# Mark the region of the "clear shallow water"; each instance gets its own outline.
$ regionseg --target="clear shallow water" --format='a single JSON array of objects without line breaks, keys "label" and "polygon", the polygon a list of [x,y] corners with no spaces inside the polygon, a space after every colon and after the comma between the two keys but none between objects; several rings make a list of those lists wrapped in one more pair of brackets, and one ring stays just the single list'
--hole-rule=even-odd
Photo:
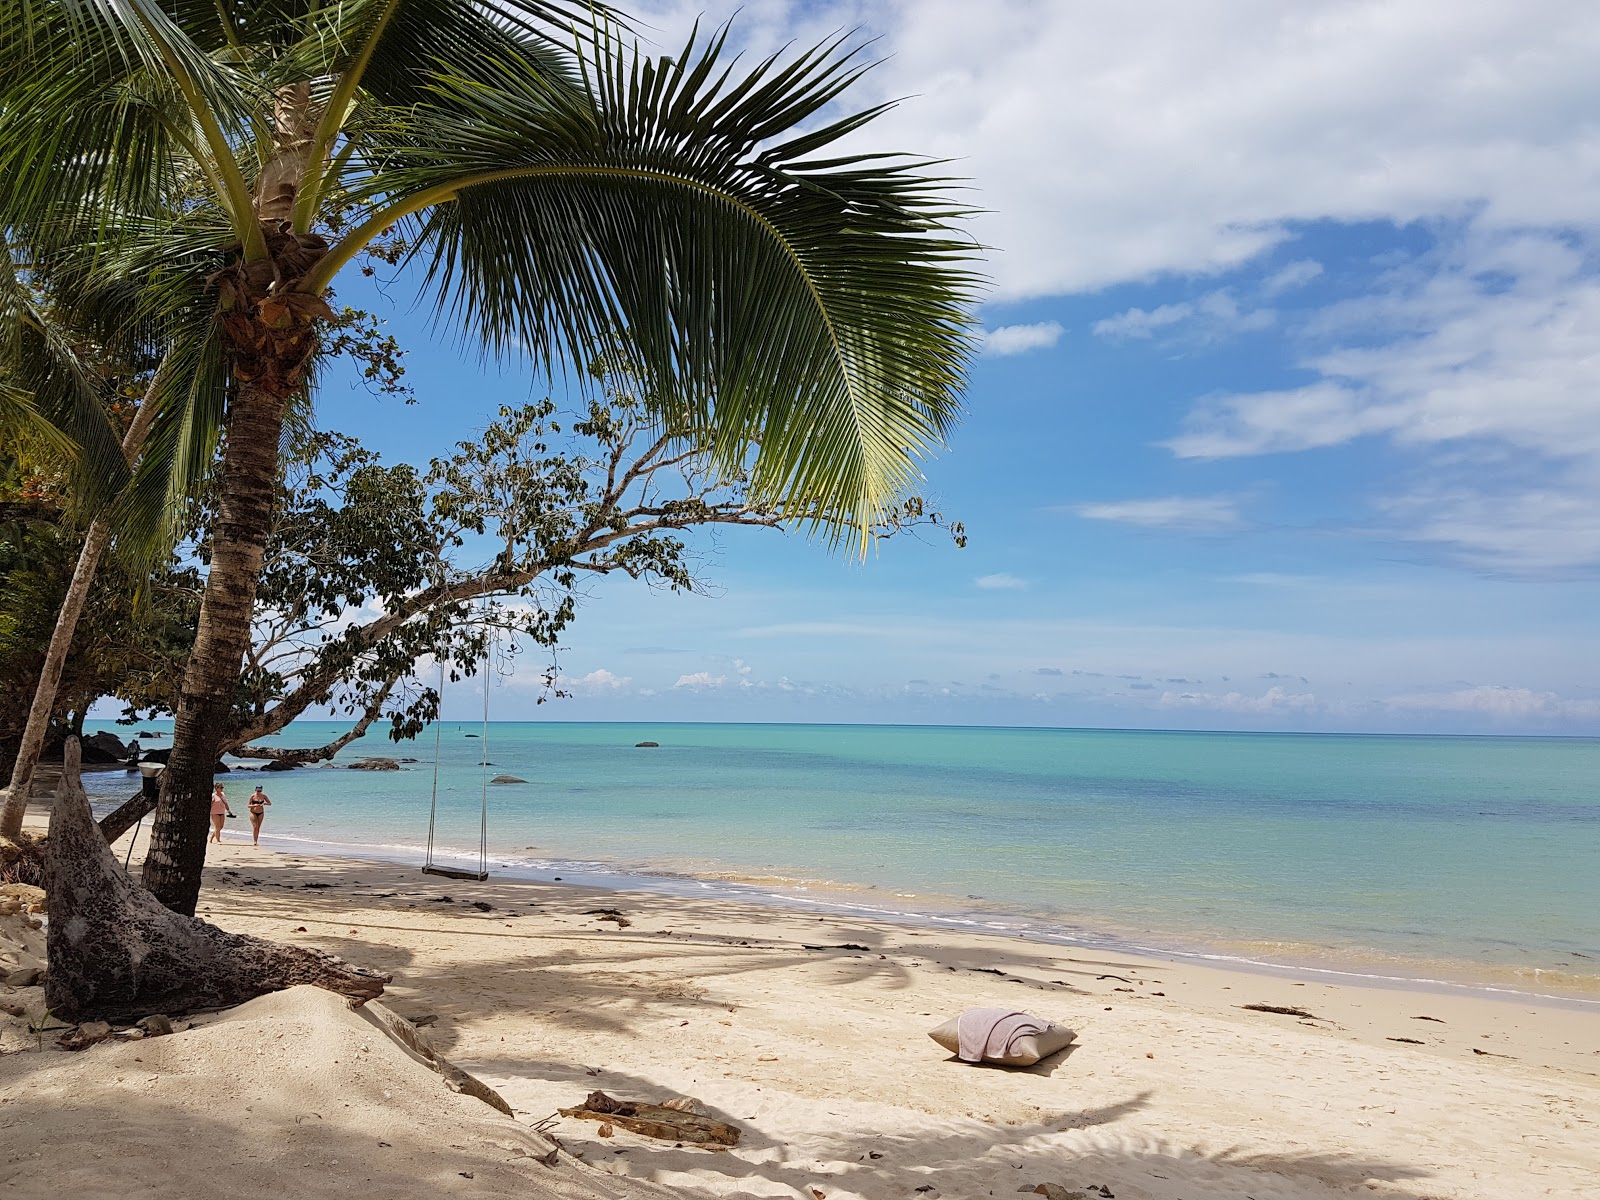
[{"label": "clear shallow water", "polygon": [[[489,774],[514,773],[530,783],[489,787],[491,868],[542,877],[686,876],[744,892],[959,920],[1086,941],[1402,977],[1456,980],[1551,994],[1600,995],[1600,739],[1384,737],[858,726],[500,723],[489,726]],[[422,758],[400,774],[321,769],[229,777],[236,802],[260,780],[273,797],[269,833],[420,858],[433,779],[433,731],[401,747],[370,737],[340,755],[343,764],[368,755]],[[438,846],[475,857],[482,772],[480,726],[446,724],[440,761]],[[302,722],[292,744],[329,740],[339,725]],[[95,790],[119,796],[129,790],[121,775],[91,779]]]}]

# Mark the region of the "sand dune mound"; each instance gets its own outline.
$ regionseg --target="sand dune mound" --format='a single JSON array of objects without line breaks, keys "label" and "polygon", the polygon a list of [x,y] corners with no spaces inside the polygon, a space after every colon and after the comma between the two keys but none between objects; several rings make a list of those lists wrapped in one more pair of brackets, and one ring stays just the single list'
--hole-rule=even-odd
[{"label": "sand dune mound", "polygon": [[172,1036],[136,1041],[107,1041],[76,1054],[51,1049],[0,1054],[0,1126],[5,1127],[0,1184],[8,1196],[120,1200],[149,1194],[173,1200],[320,1198],[469,1196],[601,1200],[666,1195],[646,1182],[613,1179],[563,1156],[553,1169],[536,1161],[551,1148],[547,1140],[476,1099],[449,1091],[443,1079],[410,1056],[335,994],[302,986],[252,1001]]}]

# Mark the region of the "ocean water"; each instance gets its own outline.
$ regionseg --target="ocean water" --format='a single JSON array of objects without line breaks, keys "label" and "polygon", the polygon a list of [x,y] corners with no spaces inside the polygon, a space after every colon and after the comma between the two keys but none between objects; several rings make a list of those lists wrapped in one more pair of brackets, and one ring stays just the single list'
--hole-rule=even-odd
[{"label": "ocean water", "polygon": [[[436,846],[453,866],[476,861],[484,774],[515,774],[528,783],[489,786],[489,868],[499,874],[710,892],[911,917],[1075,942],[1399,979],[1425,979],[1600,1000],[1600,739],[1341,736],[982,728],[523,722],[480,725],[446,723],[441,730]],[[329,768],[227,777],[234,806],[260,780],[274,800],[266,828],[274,845],[313,843],[420,863],[434,782],[434,730],[410,744],[369,737],[341,754],[341,765],[369,755],[419,758],[402,772],[371,773]],[[332,738],[341,726],[302,721],[285,744],[312,744]],[[129,792],[124,777],[94,776],[92,788],[109,798]]]}]

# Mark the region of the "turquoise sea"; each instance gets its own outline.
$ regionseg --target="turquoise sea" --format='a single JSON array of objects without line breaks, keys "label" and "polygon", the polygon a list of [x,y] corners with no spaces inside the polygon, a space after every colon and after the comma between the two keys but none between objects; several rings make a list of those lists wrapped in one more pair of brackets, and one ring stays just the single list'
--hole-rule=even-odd
[{"label": "turquoise sea", "polygon": [[[835,906],[1077,942],[1401,979],[1425,979],[1600,1001],[1600,739],[1299,735],[988,728],[522,722],[456,725],[442,726],[436,841],[455,865],[476,860],[484,774],[515,774],[530,782],[488,787],[490,869],[499,874]],[[275,801],[266,826],[272,843],[420,861],[434,780],[434,731],[401,746],[371,735],[340,755],[340,765],[371,755],[419,758],[402,772],[372,773],[326,768],[227,777],[235,803],[260,780]],[[286,744],[315,744],[336,736],[338,724],[301,722]],[[126,796],[128,781],[118,773],[88,780],[104,798]]]}]

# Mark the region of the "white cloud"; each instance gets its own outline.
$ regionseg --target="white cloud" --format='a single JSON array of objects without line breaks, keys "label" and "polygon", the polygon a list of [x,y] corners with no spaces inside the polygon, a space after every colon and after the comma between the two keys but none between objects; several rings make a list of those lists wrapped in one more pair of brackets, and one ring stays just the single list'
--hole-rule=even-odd
[{"label": "white cloud", "polygon": [[1489,238],[1469,233],[1461,243],[1442,250],[1439,261],[1392,277],[1385,291],[1329,309],[1317,332],[1354,343],[1310,357],[1302,364],[1323,378],[1300,389],[1229,396],[1202,402],[1191,417],[1189,431],[1168,444],[1182,457],[1226,457],[1335,445],[1366,434],[1383,433],[1412,446],[1490,438],[1553,456],[1600,455],[1595,378],[1600,359],[1600,287],[1583,252],[1555,234]]},{"label": "white cloud", "polygon": [[1054,320],[1040,323],[1003,326],[982,334],[983,353],[994,356],[1012,356],[1055,346],[1064,332],[1064,327]]},{"label": "white cloud", "polygon": [[1220,288],[1193,300],[1163,305],[1149,311],[1136,307],[1096,322],[1091,329],[1096,335],[1114,341],[1134,341],[1151,340],[1164,333],[1176,336],[1179,340],[1194,344],[1212,344],[1238,334],[1263,330],[1275,324],[1276,314],[1270,308],[1243,309],[1230,291]]},{"label": "white cloud", "polygon": [[634,6],[668,47],[701,11],[714,21],[740,10],[734,33],[760,50],[846,28],[884,36],[873,52],[886,61],[853,92],[855,102],[912,97],[856,136],[861,147],[903,149],[955,161],[975,182],[977,240],[998,249],[991,262],[1002,300],[1081,291],[1169,272],[1214,272],[1239,265],[1286,238],[1291,223],[1316,220],[1410,222],[1477,212],[1487,227],[1593,227],[1600,212],[1600,128],[1592,120],[1594,63],[1600,52],[1600,9],[1568,0],[1486,0],[1466,6],[1411,0],[1356,4],[1337,0],[1155,0],[1119,6],[1076,0],[990,0],[978,22],[967,0],[762,0],[642,0]]},{"label": "white cloud", "polygon": [[1588,718],[1600,716],[1600,701],[1565,699],[1552,692],[1535,691],[1527,688],[1490,685],[1481,685],[1446,693],[1419,693],[1392,697],[1385,702],[1388,708],[1409,712],[1471,713],[1504,719],[1547,718]]},{"label": "white cloud", "polygon": [[1321,263],[1311,259],[1303,259],[1288,263],[1265,279],[1261,286],[1262,292],[1269,297],[1276,296],[1302,287],[1323,274],[1324,269]]},{"label": "white cloud", "polygon": [[579,677],[560,675],[555,682],[561,690],[584,694],[600,694],[619,691],[625,688],[632,682],[631,677],[620,676],[604,668],[599,668]]},{"label": "white cloud", "polygon": [[1026,580],[1010,574],[1002,573],[997,573],[977,577],[974,581],[975,586],[981,589],[990,590],[1023,590],[1028,586]]},{"label": "white cloud", "polygon": [[701,671],[690,674],[681,675],[673,685],[674,688],[685,688],[693,690],[710,690],[723,687],[727,682],[727,677],[723,675],[712,676],[708,671]]},{"label": "white cloud", "polygon": [[1186,432],[1164,443],[1178,457],[1215,459],[1304,450],[1337,445],[1362,435],[1392,430],[1395,420],[1393,412],[1364,404],[1362,398],[1346,386],[1332,382],[1320,382],[1297,389],[1221,397],[1201,403],[1189,417]]},{"label": "white cloud", "polygon": [[1194,709],[1237,714],[1286,714],[1315,712],[1321,708],[1314,693],[1292,693],[1280,686],[1274,686],[1258,697],[1234,691],[1226,693],[1164,691],[1157,703],[1159,707],[1167,709]]},{"label": "white cloud", "polygon": [[1241,523],[1236,502],[1228,497],[1173,497],[1091,503],[1074,506],[1071,511],[1083,518],[1134,525],[1149,528],[1162,528],[1196,532],[1215,532],[1237,527]]}]

